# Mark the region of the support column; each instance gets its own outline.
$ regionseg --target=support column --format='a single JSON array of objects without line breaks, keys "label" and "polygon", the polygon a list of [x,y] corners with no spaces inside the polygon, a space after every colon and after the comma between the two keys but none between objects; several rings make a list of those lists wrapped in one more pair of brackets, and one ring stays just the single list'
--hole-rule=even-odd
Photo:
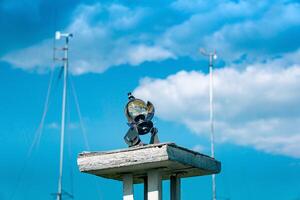
[{"label": "support column", "polygon": [[147,176],[143,178],[144,180],[144,200],[148,200],[148,180]]},{"label": "support column", "polygon": [[147,176],[148,182],[148,200],[162,200],[162,184],[161,175],[159,170],[152,170],[147,173],[148,177]]},{"label": "support column", "polygon": [[133,182],[133,175],[131,174],[126,174],[124,175],[123,176],[123,200],[134,200]]},{"label": "support column", "polygon": [[170,178],[170,188],[171,200],[180,200],[181,198],[181,182],[180,177],[177,176],[179,175],[172,175]]}]

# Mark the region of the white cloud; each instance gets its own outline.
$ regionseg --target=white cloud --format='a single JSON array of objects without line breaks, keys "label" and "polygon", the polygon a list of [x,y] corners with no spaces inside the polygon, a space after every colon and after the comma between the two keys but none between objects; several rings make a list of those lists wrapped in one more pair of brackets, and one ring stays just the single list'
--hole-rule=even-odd
[{"label": "white cloud", "polygon": [[[132,9],[121,5],[115,4],[103,7],[100,3],[92,5],[80,5],[74,13],[73,21],[64,31],[75,34],[70,43],[70,69],[72,73],[77,74],[92,72],[100,73],[111,67],[124,64],[138,65],[146,61],[157,61],[175,57],[173,54],[159,45],[145,43],[144,39],[138,35],[125,35],[117,32],[120,31],[129,30],[135,27],[143,18],[147,13],[146,9],[138,8]],[[53,43],[52,39],[48,39],[31,47],[12,52],[2,57],[1,60],[11,63],[16,67],[22,68],[26,70],[35,70],[42,71],[48,68],[51,64]],[[102,21],[103,15],[107,15],[110,20]]]},{"label": "white cloud", "polygon": [[12,53],[10,53],[2,57],[1,60],[11,63],[15,67],[19,68],[23,68],[29,71],[37,71],[42,72],[46,70],[51,66],[53,65],[53,41],[52,43],[50,39],[49,40],[45,40],[40,43],[37,45],[20,50],[18,50]]},{"label": "white cloud", "polygon": [[[294,57],[294,53],[279,59],[272,60],[254,65],[248,66],[241,70],[234,68],[224,68],[215,70],[214,76],[215,96],[216,134],[216,142],[227,142],[247,146],[251,146],[259,150],[272,153],[286,155],[300,158],[300,108],[299,104],[300,100],[300,65],[298,64],[285,67],[280,66],[284,61]],[[146,78],[142,80],[134,92],[137,97],[152,101],[156,107],[158,117],[167,120],[182,123],[197,134],[203,134],[208,136],[209,131],[208,110],[208,87],[209,79],[208,75],[194,71],[189,72],[181,71],[174,75],[169,76],[165,79],[154,79]],[[295,54],[299,54],[298,50]]]},{"label": "white cloud", "polygon": [[287,50],[286,48],[294,48],[293,40],[283,35],[289,34],[285,31],[292,27],[299,27],[300,23],[300,12],[299,14],[300,4],[288,4],[284,6],[275,4],[268,9],[260,18],[250,18],[239,22],[233,23],[225,24],[217,30],[203,38],[203,46],[212,46],[220,51],[223,57],[234,59],[236,59],[243,54],[248,54],[248,58],[252,60],[265,59],[266,56],[271,57],[279,53],[281,53]]},{"label": "white cloud", "polygon": [[128,51],[126,54],[128,54],[129,62],[129,63],[133,65],[137,65],[143,62],[148,61],[158,60],[163,60],[167,58],[174,58],[174,55],[170,52],[158,46],[149,47],[144,45],[138,45],[140,46],[136,46]]},{"label": "white cloud", "polygon": [[166,48],[171,50],[177,56],[190,56],[194,58],[199,57],[199,47],[203,47],[209,49],[216,49],[224,60],[229,63],[239,59],[242,55],[247,55],[248,63],[260,61],[266,58],[270,58],[283,52],[293,51],[299,47],[299,43],[295,36],[294,42],[289,36],[288,29],[296,35],[299,31],[300,17],[299,11],[300,7],[299,3],[288,3],[285,1],[230,1],[217,1],[203,2],[188,0],[179,0],[171,4],[173,8],[180,12],[184,11],[191,14],[188,19],[167,29],[163,35],[158,41]]},{"label": "white cloud", "polygon": [[132,10],[125,6],[117,4],[112,4],[112,5],[108,7],[108,10],[111,18],[110,25],[111,26],[116,29],[126,29],[131,28],[138,24],[142,18],[146,15],[146,10],[141,8],[134,10]]},{"label": "white cloud", "polygon": [[[150,5],[128,7],[117,3],[105,4],[81,5],[75,10],[70,24],[64,30],[75,33],[71,43],[71,71],[76,74],[91,72],[101,73],[111,67],[125,64],[136,65],[149,61],[159,61],[172,58],[189,57],[196,59],[200,58],[198,48],[203,47],[209,50],[216,49],[220,57],[227,63],[255,63],[278,56],[285,52],[291,52],[299,47],[300,17],[299,11],[300,5],[286,0],[275,1],[231,1],[227,0],[217,1],[208,1],[179,0],[168,4],[163,4],[156,13]],[[51,64],[52,52],[52,40],[48,39],[28,48],[15,51],[3,56],[0,60],[9,62],[16,67],[32,70],[43,70]],[[171,16],[166,18],[163,13],[167,13]],[[179,17],[171,20],[177,13]]]},{"label": "white cloud", "polygon": [[[290,29],[299,30],[300,20],[300,15],[298,11],[300,7],[299,3],[292,3],[281,0],[274,3],[273,1],[231,1],[227,0],[206,2],[202,2],[190,0],[179,0],[172,3],[165,9],[173,9],[177,12],[188,12],[186,19],[177,23],[164,26],[158,36],[150,32],[136,31],[139,33],[124,38],[127,42],[127,47],[138,43],[137,52],[143,45],[152,44],[146,48],[152,48],[152,51],[159,50],[156,54],[161,53],[159,60],[184,56],[196,58],[199,57],[198,47],[203,47],[209,49],[217,49],[223,59],[230,63],[240,58],[242,55],[247,54],[249,61],[253,62],[267,58],[271,58],[279,53],[292,51],[300,46],[295,45],[293,40],[287,40],[289,34],[285,32]],[[110,31],[114,31],[123,28],[131,28],[137,25],[144,19],[148,19],[149,13],[154,12],[149,8],[142,8],[130,9],[124,6],[116,4],[112,4],[108,9],[111,17],[107,25]],[[129,60],[128,64],[133,64]],[[135,41],[144,41],[139,43]],[[107,33],[112,34],[113,32]]]}]

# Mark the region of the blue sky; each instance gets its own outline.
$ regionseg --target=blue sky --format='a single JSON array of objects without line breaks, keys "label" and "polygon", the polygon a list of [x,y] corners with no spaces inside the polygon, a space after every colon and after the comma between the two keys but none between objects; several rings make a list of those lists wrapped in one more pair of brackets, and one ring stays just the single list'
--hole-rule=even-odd
[{"label": "blue sky", "polygon": [[[123,108],[127,100],[127,92],[133,91],[136,96],[152,102],[156,108],[155,124],[158,128],[161,141],[168,141],[209,154],[208,91],[207,60],[198,53],[200,47],[210,50],[216,49],[218,54],[214,78],[215,94],[216,156],[222,163],[222,172],[217,177],[217,195],[222,199],[257,200],[261,199],[290,200],[300,199],[300,92],[300,2],[291,0],[265,1],[195,1],[191,0],[163,1],[60,1],[16,1],[0,0],[1,45],[0,50],[0,140],[1,144],[0,185],[0,199],[50,199],[57,188],[59,147],[59,130],[62,84],[59,78],[59,63],[52,64],[53,35],[56,29],[75,33],[70,45],[70,69],[72,81],[75,87],[90,148],[95,152],[126,147],[123,137],[127,129]],[[121,199],[122,183],[79,173],[76,164],[77,154],[86,150],[75,101],[70,88],[67,115],[67,123],[64,189],[74,193],[76,199]],[[183,180],[182,199],[211,199],[210,177],[197,177]],[[42,116],[51,69],[55,72],[48,110],[40,140],[28,158],[27,154]],[[141,185],[136,185],[137,200],[142,198]],[[164,182],[164,197],[168,197],[168,182]]]}]

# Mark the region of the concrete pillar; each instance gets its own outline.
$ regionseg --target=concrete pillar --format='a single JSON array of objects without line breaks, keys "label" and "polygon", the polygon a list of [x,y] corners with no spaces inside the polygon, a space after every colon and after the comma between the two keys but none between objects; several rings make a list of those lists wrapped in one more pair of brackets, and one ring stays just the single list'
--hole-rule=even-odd
[{"label": "concrete pillar", "polygon": [[147,173],[148,177],[147,176],[148,182],[148,200],[162,200],[162,183],[160,171],[156,170],[152,170]]},{"label": "concrete pillar", "polygon": [[172,175],[170,178],[170,188],[171,200],[180,200],[181,198],[181,182],[180,177],[179,177],[176,175]]},{"label": "concrete pillar", "polygon": [[134,200],[133,182],[133,175],[131,174],[126,174],[124,175],[123,176],[123,200]]},{"label": "concrete pillar", "polygon": [[144,180],[144,200],[148,200],[148,180],[147,176],[143,178]]}]

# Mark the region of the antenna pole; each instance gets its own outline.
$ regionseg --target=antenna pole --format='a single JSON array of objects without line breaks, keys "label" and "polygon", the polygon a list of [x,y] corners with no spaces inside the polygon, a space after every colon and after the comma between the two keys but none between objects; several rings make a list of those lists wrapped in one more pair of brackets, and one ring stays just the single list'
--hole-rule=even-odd
[{"label": "antenna pole", "polygon": [[61,200],[62,198],[62,184],[63,168],[64,150],[64,146],[65,126],[65,117],[66,111],[67,91],[67,86],[68,66],[68,51],[69,37],[72,37],[72,34],[61,34],[59,31],[55,34],[59,36],[56,36],[56,39],[61,39],[61,37],[65,37],[65,44],[63,48],[62,47],[62,51],[64,51],[64,56],[61,60],[63,61],[64,65],[63,64],[64,69],[63,82],[62,104],[61,124],[61,129],[60,148],[60,157],[59,170],[58,187],[57,196],[57,200]]},{"label": "antenna pole", "polygon": [[[213,56],[215,55],[211,54],[210,54],[209,59],[210,61],[209,65],[210,81],[210,129],[211,135],[210,133],[211,141],[211,157],[213,158],[215,157],[214,146],[214,120],[213,103]],[[216,181],[215,174],[212,174],[212,200],[216,200]]]},{"label": "antenna pole", "polygon": [[[210,53],[206,53],[205,50],[201,49],[200,51],[203,56],[209,57],[209,100],[210,118],[210,133],[211,151],[211,157],[213,158],[215,157],[214,146],[214,121],[213,102],[213,63],[216,58],[216,52]],[[216,200],[216,179],[215,174],[212,174],[212,200]]]}]

